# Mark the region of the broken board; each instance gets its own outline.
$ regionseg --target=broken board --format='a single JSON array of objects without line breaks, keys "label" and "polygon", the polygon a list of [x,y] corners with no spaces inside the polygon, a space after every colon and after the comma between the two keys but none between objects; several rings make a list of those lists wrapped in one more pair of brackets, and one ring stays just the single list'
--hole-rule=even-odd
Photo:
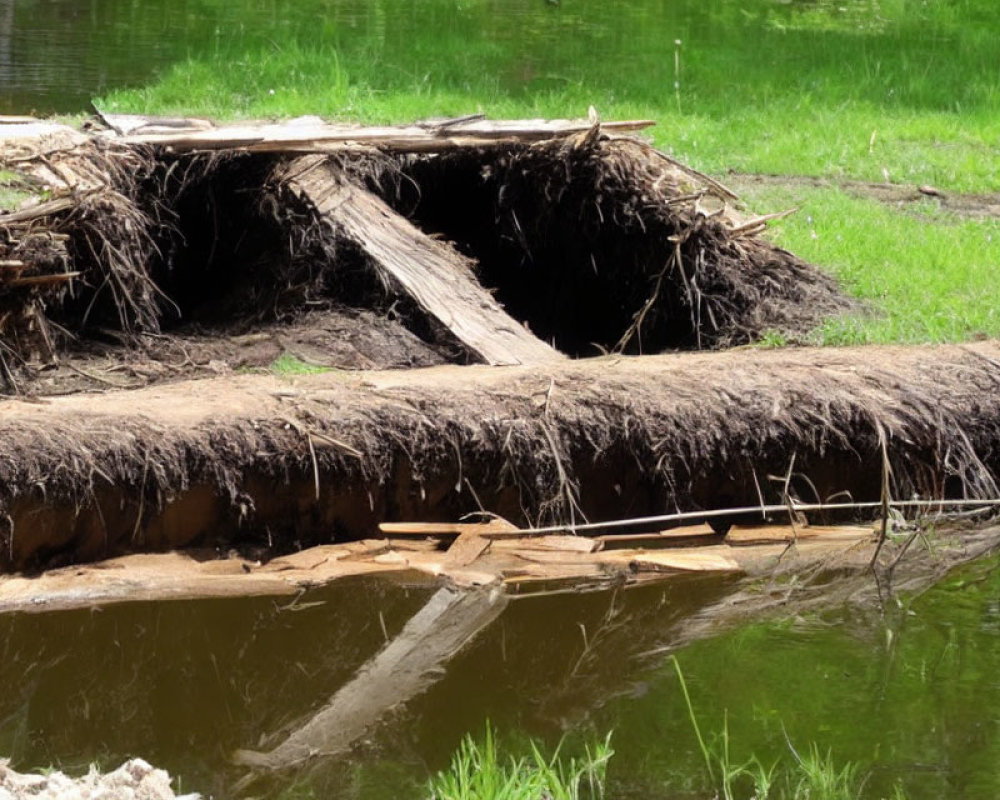
[{"label": "broken board", "polygon": [[806,540],[839,541],[847,542],[870,539],[875,535],[875,529],[871,526],[798,526],[794,528],[789,525],[765,525],[753,526],[733,525],[725,537],[726,543],[733,546],[745,546],[768,543],[789,542]]},{"label": "broken board", "polygon": [[318,215],[359,248],[382,279],[389,285],[397,287],[453,335],[471,354],[490,365],[543,364],[563,360],[563,355],[531,334],[525,327],[508,315],[494,298],[476,281],[471,262],[448,244],[429,237],[373,194],[349,181],[335,163],[322,156],[311,155],[295,159],[278,178],[296,194],[310,204]]}]

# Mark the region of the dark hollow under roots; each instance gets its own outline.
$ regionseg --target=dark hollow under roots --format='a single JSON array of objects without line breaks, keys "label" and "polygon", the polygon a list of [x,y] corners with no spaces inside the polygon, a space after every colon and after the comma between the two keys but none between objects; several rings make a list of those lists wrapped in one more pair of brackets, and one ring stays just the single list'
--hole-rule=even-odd
[{"label": "dark hollow under roots", "polygon": [[834,279],[788,252],[746,232],[760,228],[752,225],[742,230],[720,190],[638,141],[604,140],[590,147],[573,147],[557,142],[500,151],[458,152],[433,158],[410,159],[403,165],[409,181],[401,183],[397,202],[428,230],[440,232],[479,263],[481,281],[494,290],[508,312],[564,352],[576,356],[615,351],[654,353],[669,349],[711,349],[751,342],[771,331],[799,339],[827,317],[857,308],[840,293]]},{"label": "dark hollow under roots", "polygon": [[[572,357],[614,350],[632,353],[719,347],[751,341],[770,331],[801,337],[825,317],[852,309],[830,277],[755,235],[759,227],[742,228],[726,198],[708,181],[632,139],[502,146],[427,156],[330,157],[347,178],[379,195],[433,236],[442,236],[477,264],[478,277],[512,317]],[[138,334],[157,334],[193,323],[208,330],[247,328],[324,305],[389,312],[451,360],[468,361],[469,356],[443,326],[373,266],[368,255],[275,178],[292,156],[238,154],[176,155],[150,150],[107,153],[95,150],[84,157],[90,169],[104,172],[107,187],[47,221],[52,246],[36,260],[42,270],[80,272],[75,281],[28,289],[0,288],[0,333],[7,383],[14,381],[11,366],[43,363],[79,337],[115,335],[135,344]],[[31,247],[34,239],[23,236],[19,247]]]}]

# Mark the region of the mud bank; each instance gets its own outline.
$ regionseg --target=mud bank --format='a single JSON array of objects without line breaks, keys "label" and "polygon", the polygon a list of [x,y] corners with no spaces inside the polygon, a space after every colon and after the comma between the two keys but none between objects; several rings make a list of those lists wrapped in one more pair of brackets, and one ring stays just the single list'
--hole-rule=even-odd
[{"label": "mud bank", "polygon": [[[0,124],[0,158],[6,186],[27,195],[0,214],[0,385],[12,396],[0,407],[0,571],[38,570],[132,553],[201,546],[263,560],[312,546],[365,540],[385,521],[455,521],[470,513],[498,515],[521,528],[552,524],[575,531],[579,524],[668,513],[772,505],[784,511],[796,502],[998,496],[1000,346],[986,341],[969,347],[690,352],[747,343],[774,331],[801,337],[828,316],[859,311],[829,276],[760,236],[776,214],[750,216],[729,189],[631,136],[649,121],[601,122],[595,115],[580,121],[488,121],[479,115],[389,128],[359,128],[307,118],[275,124],[218,125],[204,120],[100,116],[83,129],[28,121]],[[284,355],[331,371],[292,379],[241,371],[265,368]],[[712,515],[717,534],[748,514]],[[826,510],[809,520],[815,524],[844,521]]]},{"label": "mud bank", "polygon": [[[1000,441],[1000,343],[985,342],[964,346],[755,351],[606,358],[533,367],[436,367],[406,371],[332,372],[293,379],[248,375],[167,384],[133,391],[9,401],[0,406],[0,499],[4,520],[0,564],[7,571],[93,560],[115,554],[202,545],[267,556],[316,544],[367,538],[386,520],[454,520],[479,510],[498,514],[521,526],[554,521],[564,525],[670,512],[798,501],[879,500],[886,465],[892,498],[995,497]],[[721,528],[738,519],[713,519]]]}]

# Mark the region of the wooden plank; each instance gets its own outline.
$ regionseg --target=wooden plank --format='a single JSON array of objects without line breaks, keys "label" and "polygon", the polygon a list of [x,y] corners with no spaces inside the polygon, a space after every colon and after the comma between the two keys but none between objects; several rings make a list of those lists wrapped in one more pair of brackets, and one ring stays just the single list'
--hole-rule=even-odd
[{"label": "wooden plank", "polygon": [[373,194],[349,182],[334,164],[324,157],[309,156],[295,161],[284,175],[285,184],[310,203],[339,233],[359,247],[385,282],[398,288],[447,329],[474,355],[490,365],[544,364],[563,360],[564,356],[531,334],[523,325],[511,318],[474,277],[471,262],[446,243],[430,238]]},{"label": "wooden plank", "polygon": [[186,134],[214,129],[216,126],[209,120],[202,118],[136,115],[122,114],[108,114],[98,111],[99,118],[119,136],[128,136],[134,134],[141,134],[149,136],[168,136]]},{"label": "wooden plank", "polygon": [[488,586],[499,582],[501,579],[499,574],[482,570],[469,569],[463,568],[453,568],[444,573],[457,587],[477,587]]},{"label": "wooden plank", "polygon": [[584,536],[560,535],[548,535],[523,538],[504,538],[495,540],[494,546],[497,550],[512,551],[545,551],[587,553],[592,553],[600,547],[601,543],[598,539]]},{"label": "wooden plank", "polygon": [[631,559],[631,563],[640,571],[660,571],[669,570],[692,571],[742,572],[744,570],[737,561],[718,548],[694,548],[682,550],[666,550],[639,554],[635,554]]},{"label": "wooden plank", "polygon": [[[518,549],[511,552],[520,560],[543,564],[560,564],[591,565],[600,564],[603,560],[603,553],[587,553],[575,551],[562,551]],[[616,563],[620,559],[613,559]]]},{"label": "wooden plank", "polygon": [[516,567],[504,568],[501,572],[504,584],[521,584],[563,580],[580,581],[604,577],[608,574],[602,564],[595,562],[587,564],[524,563]]},{"label": "wooden plank", "polygon": [[24,209],[0,215],[0,226],[32,220],[37,218],[54,214],[73,208],[79,203],[80,198],[76,197],[63,196],[52,200],[46,201]]},{"label": "wooden plank", "polygon": [[388,536],[455,536],[470,532],[479,534],[513,532],[520,531],[513,524],[501,519],[492,519],[487,522],[462,523],[442,522],[384,522],[379,524],[379,531]]},{"label": "wooden plank", "polygon": [[446,571],[456,567],[465,567],[473,563],[489,548],[491,543],[489,539],[485,538],[474,532],[464,532],[455,539],[442,560],[442,566]]},{"label": "wooden plank", "polygon": [[[151,144],[169,147],[176,151],[233,149],[241,148],[257,152],[326,152],[369,149],[373,147],[401,152],[438,152],[461,147],[475,147],[512,142],[528,143],[572,136],[593,130],[595,124],[589,120],[508,120],[496,121],[474,118],[399,126],[361,126],[327,123],[317,118],[308,118],[277,123],[243,123],[205,128],[206,120],[191,120],[191,125],[184,127],[181,120],[170,120],[170,130],[150,119],[105,114],[106,122],[124,132],[117,138],[129,144]],[[600,130],[612,134],[634,133],[654,125],[652,120],[627,120],[600,123]]]},{"label": "wooden plank", "polygon": [[628,534],[611,534],[595,537],[600,541],[607,545],[627,544],[635,542],[674,542],[692,539],[718,536],[719,534],[707,524],[685,526],[659,531]]},{"label": "wooden plank", "polygon": [[798,527],[793,531],[792,526],[787,525],[771,525],[749,526],[733,525],[726,536],[726,543],[735,546],[750,546],[758,544],[789,542],[798,540],[848,541],[861,540],[874,536],[874,528],[864,526],[810,526]]},{"label": "wooden plank", "polygon": [[385,540],[391,549],[412,552],[439,552],[441,540],[436,538],[412,538],[395,538]]},{"label": "wooden plank", "polygon": [[444,667],[464,645],[500,615],[508,601],[502,590],[457,591],[443,587],[437,591],[424,606],[383,650],[359,668],[354,677],[339,689],[322,708],[295,728],[281,744],[267,752],[240,750],[234,756],[235,762],[256,769],[275,770],[296,766],[319,756],[332,756],[345,753],[389,711],[424,691],[445,673]]},{"label": "wooden plank", "polygon": [[68,282],[80,276],[82,272],[66,272],[64,273],[55,273],[47,275],[41,275],[11,278],[2,282],[5,286],[15,288],[29,286],[36,286]]}]

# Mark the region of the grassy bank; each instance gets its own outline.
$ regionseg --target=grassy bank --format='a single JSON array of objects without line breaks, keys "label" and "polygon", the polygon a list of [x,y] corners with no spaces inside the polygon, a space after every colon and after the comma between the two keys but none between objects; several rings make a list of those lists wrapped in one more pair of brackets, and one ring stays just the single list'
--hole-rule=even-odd
[{"label": "grassy bank", "polygon": [[[428,800],[599,800],[614,793],[615,785],[608,792],[608,769],[614,755],[610,734],[601,742],[586,746],[580,756],[565,756],[561,742],[551,754],[544,753],[538,743],[529,741],[528,754],[517,757],[500,746],[491,725],[480,740],[467,734],[453,754],[449,767],[433,776],[428,783]],[[704,761],[704,782],[701,796],[735,800],[856,800],[863,796],[867,779],[864,771],[858,763],[838,763],[830,751],[823,752],[814,744],[800,754],[789,742],[789,757],[766,765],[754,755],[742,763],[734,760],[726,722],[720,732],[703,735],[678,666],[678,673],[695,735]],[[906,800],[906,795],[900,784],[896,783],[888,800]],[[667,780],[663,789],[672,793],[679,791]]]},{"label": "grassy bank", "polygon": [[[424,4],[387,0],[355,13],[351,4],[303,3],[266,28],[248,22],[229,36],[207,38],[151,86],[110,94],[99,101],[107,110],[249,117],[314,114],[373,123],[483,111],[492,116],[581,116],[592,103],[606,118],[649,117],[659,122],[652,134],[657,145],[700,169],[725,177],[728,171],[814,176],[935,186],[947,192],[990,192],[1000,185],[1000,68],[1000,12],[985,0],[956,4],[928,3],[915,10],[901,0],[858,0],[852,3],[778,4],[761,0],[705,6],[692,0],[672,4],[669,15],[656,4],[634,0],[602,9],[569,0],[556,4],[515,0],[501,12],[481,0],[436,0]],[[821,342],[940,341],[1000,335],[1000,321],[992,311],[1000,297],[987,275],[1000,259],[1000,229],[996,220],[960,221],[927,207],[898,209],[851,197],[836,188],[795,188],[756,190],[748,201],[760,211],[788,204],[803,207],[803,213],[780,226],[779,241],[839,275],[853,293],[870,300],[879,313],[870,319],[833,322],[814,337]]]}]

